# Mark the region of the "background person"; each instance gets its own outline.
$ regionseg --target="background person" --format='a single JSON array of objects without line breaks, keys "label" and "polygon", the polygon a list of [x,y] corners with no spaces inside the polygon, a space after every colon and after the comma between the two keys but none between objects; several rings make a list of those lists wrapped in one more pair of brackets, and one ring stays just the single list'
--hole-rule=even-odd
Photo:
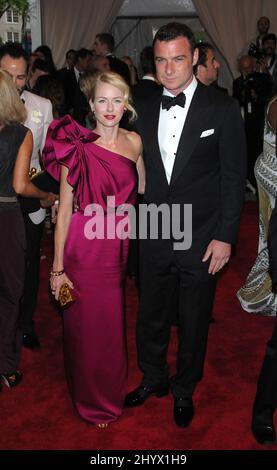
[{"label": "background person", "polygon": [[[26,272],[23,300],[20,307],[20,325],[23,335],[23,345],[30,349],[35,349],[40,347],[40,343],[35,330],[33,319],[37,304],[37,300],[39,284],[40,256],[40,247],[46,211],[40,207],[39,199],[35,196],[34,198],[20,198],[20,203],[23,215],[25,227],[27,247]],[[33,138],[33,150],[29,170],[33,169],[38,172],[41,171],[41,165],[40,158],[49,124],[53,119],[51,102],[44,98],[40,97],[35,94],[25,90],[27,75],[28,56],[21,46],[14,44],[6,44],[0,48],[0,66],[10,74],[27,111],[27,117],[24,124],[31,130]],[[55,201],[58,196],[49,191],[48,204],[50,207]]]},{"label": "background person", "polygon": [[39,190],[30,182],[29,171],[33,141],[31,131],[22,124],[26,119],[26,110],[8,73],[0,69],[0,200],[0,287],[0,377],[8,387],[14,387],[20,383],[22,375],[18,369],[22,340],[22,334],[18,326],[19,314],[19,304],[23,295],[25,271],[25,230],[21,211],[17,196],[36,197],[40,199],[47,205],[49,197],[47,193]]}]

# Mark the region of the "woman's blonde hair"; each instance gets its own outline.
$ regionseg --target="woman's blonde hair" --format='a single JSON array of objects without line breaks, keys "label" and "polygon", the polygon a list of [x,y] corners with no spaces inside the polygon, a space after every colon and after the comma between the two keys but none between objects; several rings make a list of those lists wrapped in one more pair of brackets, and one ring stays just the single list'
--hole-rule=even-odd
[{"label": "woman's blonde hair", "polygon": [[5,125],[17,122],[24,123],[27,117],[27,113],[24,105],[21,100],[18,92],[9,74],[0,68],[0,124]]},{"label": "woman's blonde hair", "polygon": [[89,87],[87,84],[86,91],[86,95],[88,99],[94,101],[97,86],[101,83],[106,83],[111,85],[117,88],[122,92],[124,99],[124,104],[128,112],[129,116],[129,122],[133,121],[137,118],[137,114],[134,108],[131,103],[132,99],[131,98],[130,89],[128,85],[124,79],[118,74],[113,72],[102,72],[94,76]]}]

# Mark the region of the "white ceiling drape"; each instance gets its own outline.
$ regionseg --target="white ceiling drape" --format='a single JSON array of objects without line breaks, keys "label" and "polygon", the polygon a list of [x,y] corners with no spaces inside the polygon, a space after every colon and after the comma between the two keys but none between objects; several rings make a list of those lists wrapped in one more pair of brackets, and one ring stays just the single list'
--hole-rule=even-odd
[{"label": "white ceiling drape", "polygon": [[271,21],[271,25],[270,32],[277,32],[277,0],[193,0],[197,13],[202,24],[228,64],[232,78],[238,74],[237,69],[237,58],[243,50],[247,50],[247,46],[252,38],[256,36],[257,32],[256,25],[260,16],[264,15],[269,17]]},{"label": "white ceiling drape", "polygon": [[115,19],[124,0],[41,0],[42,32],[42,43],[48,45],[52,50],[55,63],[59,68],[64,64],[66,51],[71,48],[78,49],[82,47],[91,48],[93,44],[96,33],[109,31],[112,24]]}]

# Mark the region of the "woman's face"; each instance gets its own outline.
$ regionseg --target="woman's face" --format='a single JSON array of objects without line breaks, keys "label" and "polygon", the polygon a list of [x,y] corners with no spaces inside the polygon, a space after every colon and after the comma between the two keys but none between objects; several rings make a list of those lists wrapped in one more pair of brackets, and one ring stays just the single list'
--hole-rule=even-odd
[{"label": "woman's face", "polygon": [[91,108],[94,112],[96,121],[106,127],[113,127],[119,123],[123,115],[125,109],[124,98],[123,92],[116,87],[112,85],[105,83],[100,82],[97,86],[95,92],[95,97],[93,102],[90,102]]}]

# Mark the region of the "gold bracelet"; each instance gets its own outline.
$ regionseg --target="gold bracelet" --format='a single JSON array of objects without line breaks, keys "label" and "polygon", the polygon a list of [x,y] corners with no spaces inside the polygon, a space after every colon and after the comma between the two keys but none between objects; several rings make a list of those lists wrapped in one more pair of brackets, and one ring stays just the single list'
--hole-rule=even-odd
[{"label": "gold bracelet", "polygon": [[50,271],[50,276],[52,276],[56,277],[61,275],[64,274],[65,270],[64,272],[64,269],[63,269],[59,271]]}]

